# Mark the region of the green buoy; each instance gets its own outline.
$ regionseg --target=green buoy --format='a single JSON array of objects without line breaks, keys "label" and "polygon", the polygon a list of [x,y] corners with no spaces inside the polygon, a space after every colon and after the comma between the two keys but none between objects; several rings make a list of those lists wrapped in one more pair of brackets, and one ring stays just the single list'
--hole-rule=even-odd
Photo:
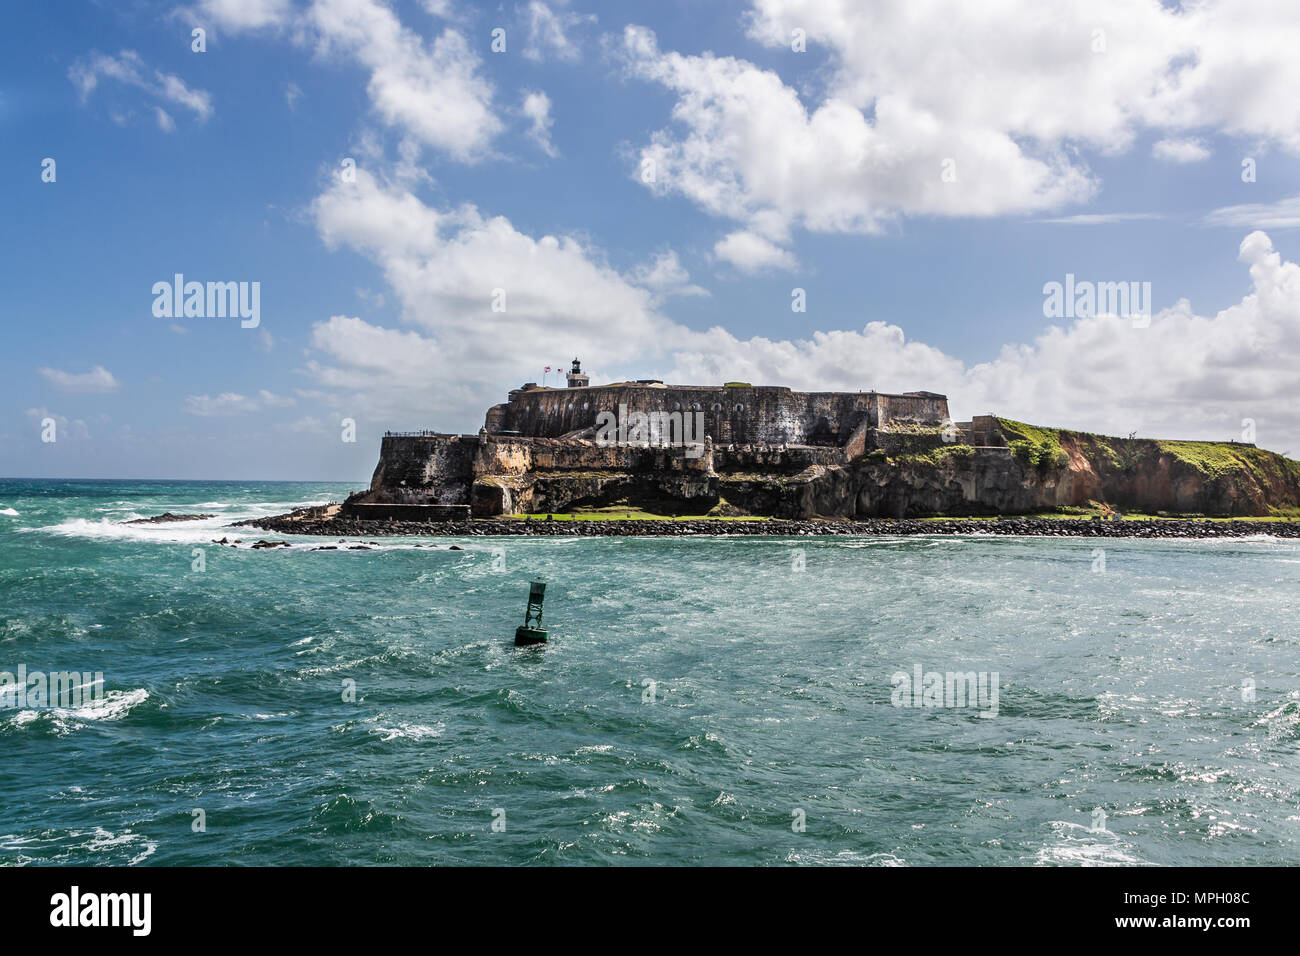
[{"label": "green buoy", "polygon": [[547,631],[541,627],[543,604],[546,585],[540,579],[531,583],[524,624],[516,629],[515,644],[521,646],[540,644],[547,642]]}]

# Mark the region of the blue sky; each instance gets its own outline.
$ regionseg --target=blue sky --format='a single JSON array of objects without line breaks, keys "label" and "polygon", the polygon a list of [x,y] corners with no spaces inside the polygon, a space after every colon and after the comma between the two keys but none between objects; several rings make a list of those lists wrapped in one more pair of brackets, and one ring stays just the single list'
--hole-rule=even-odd
[{"label": "blue sky", "polygon": [[[201,0],[196,4],[11,2],[0,38],[5,348],[0,357],[0,473],[4,476],[367,479],[385,428],[473,431],[506,391],[579,354],[596,382],[632,377],[948,393],[957,419],[988,411],[1045,424],[1168,437],[1240,438],[1248,421],[1262,446],[1300,454],[1300,269],[1299,15],[1261,0],[1234,14],[1216,4],[1098,3],[1083,16],[1070,4],[1008,4],[997,11],[812,0],[656,4],[387,2],[380,0]],[[260,320],[154,316],[152,287],[178,273],[191,280],[260,283]],[[1043,286],[1070,273],[1085,281],[1150,283],[1152,316],[1045,317]],[[807,311],[791,311],[792,290],[804,289]],[[505,312],[493,312],[493,290],[505,290]]]}]

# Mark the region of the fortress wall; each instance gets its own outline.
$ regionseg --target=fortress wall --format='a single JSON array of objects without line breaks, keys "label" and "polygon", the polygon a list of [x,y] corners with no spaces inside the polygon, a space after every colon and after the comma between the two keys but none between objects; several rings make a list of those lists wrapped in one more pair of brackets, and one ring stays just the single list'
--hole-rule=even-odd
[{"label": "fortress wall", "polygon": [[514,390],[504,414],[490,411],[487,422],[495,430],[514,430],[524,436],[552,438],[595,425],[601,411],[617,414],[621,404],[630,412],[704,412],[706,433],[719,445],[752,443],[844,445],[865,421],[873,425],[892,418],[937,421],[947,417],[947,402],[943,396],[893,396],[867,392],[796,392],[784,387],[739,387],[615,385],[583,388]]},{"label": "fortress wall", "polygon": [[504,424],[507,413],[508,407],[504,402],[493,406],[486,412],[484,429],[489,433],[494,433],[507,426]]},{"label": "fortress wall", "polygon": [[524,475],[533,468],[532,444],[526,441],[490,440],[478,446],[472,468],[474,476],[489,474],[496,475]]},{"label": "fortress wall", "polygon": [[851,461],[859,457],[867,452],[868,440],[869,436],[874,433],[874,429],[869,420],[865,420],[855,428],[843,448],[844,461]]},{"label": "fortress wall", "polygon": [[382,437],[379,461],[372,476],[371,491],[393,500],[408,497],[419,497],[446,504],[467,503],[474,456],[478,447],[476,438],[453,435],[390,435]]},{"label": "fortress wall", "polygon": [[946,396],[929,393],[910,395],[897,395],[877,393],[875,397],[877,405],[874,424],[878,427],[890,421],[909,421],[921,423],[933,423],[949,420],[949,410]]},{"label": "fortress wall", "polygon": [[489,439],[482,447],[474,465],[474,475],[522,475],[532,472],[580,471],[710,471],[712,459],[702,448],[700,457],[690,457],[684,447],[603,446],[588,442],[561,441],[554,439],[517,438],[496,436]]}]

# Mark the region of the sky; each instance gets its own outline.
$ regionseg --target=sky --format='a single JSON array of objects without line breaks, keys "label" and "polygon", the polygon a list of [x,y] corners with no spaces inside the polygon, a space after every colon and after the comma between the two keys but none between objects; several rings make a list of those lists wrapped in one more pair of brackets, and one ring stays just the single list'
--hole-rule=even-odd
[{"label": "sky", "polygon": [[[201,0],[192,4],[8,0],[0,11],[0,197],[4,290],[0,303],[0,476],[368,481],[384,430],[477,431],[487,409],[525,382],[561,383],[555,370],[579,356],[595,384],[640,377],[691,385],[739,381],[804,389],[944,392],[957,421],[982,413],[1106,434],[1244,441],[1300,457],[1300,13],[1291,0],[903,2],[834,0],[614,3],[555,0],[479,4],[448,0]],[[188,310],[168,292],[177,275],[201,285]],[[215,307],[242,288],[245,311]]]}]

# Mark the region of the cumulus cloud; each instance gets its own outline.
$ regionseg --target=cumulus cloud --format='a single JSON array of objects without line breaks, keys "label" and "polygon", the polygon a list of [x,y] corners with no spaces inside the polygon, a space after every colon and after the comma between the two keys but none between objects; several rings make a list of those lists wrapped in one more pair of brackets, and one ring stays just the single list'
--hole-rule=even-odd
[{"label": "cumulus cloud", "polygon": [[478,73],[482,61],[463,32],[447,27],[430,44],[402,24],[393,11],[376,0],[316,0],[307,11],[307,20],[315,32],[318,53],[327,56],[338,51],[350,56],[371,71],[367,89],[372,106],[386,124],[462,161],[472,161],[487,154],[491,142],[503,126],[492,106],[493,86]]},{"label": "cumulus cloud", "polygon": [[42,367],[37,370],[45,379],[60,389],[78,392],[107,393],[117,391],[121,384],[104,366],[96,365],[90,371],[81,373],[68,372],[48,367]]},{"label": "cumulus cloud", "polygon": [[[402,23],[392,8],[379,0],[312,0],[299,10],[277,0],[204,0],[199,9],[217,25],[233,32],[266,29],[289,31],[293,41],[310,45],[323,61],[345,58],[368,70],[367,92],[373,110],[384,124],[420,144],[443,152],[463,162],[475,162],[491,154],[491,143],[504,127],[493,102],[494,86],[481,74],[482,60],[466,33],[449,25],[429,41]],[[452,14],[447,4],[425,4],[429,13],[445,20]],[[302,92],[291,83],[285,94],[291,109]]]},{"label": "cumulus cloud", "polygon": [[643,284],[607,265],[601,251],[578,237],[545,235],[537,238],[518,231],[505,217],[484,215],[472,204],[450,209],[433,209],[400,185],[385,183],[360,168],[353,183],[336,182],[312,204],[317,229],[329,246],[345,245],[369,257],[382,269],[411,331],[384,330],[357,317],[336,316],[316,326],[312,343],[328,357],[312,370],[322,383],[356,391],[356,404],[371,408],[400,409],[411,385],[420,396],[441,395],[437,405],[448,415],[480,415],[485,405],[499,400],[501,370],[515,369],[521,381],[536,377],[541,368],[568,354],[595,356],[610,369],[662,351],[685,331],[659,314],[655,303],[674,284],[680,289],[690,284],[675,259],[641,273]]},{"label": "cumulus cloud", "polygon": [[1164,133],[1156,155],[1184,163],[1209,151],[1191,131],[1247,137],[1300,155],[1300,59],[1292,54],[1300,38],[1300,23],[1285,2],[1208,0],[1175,8],[1150,0],[1098,0],[1083,7],[1068,0],[1010,0],[1004,3],[919,5],[909,0],[753,0],[748,26],[752,38],[799,61],[791,47],[796,31],[829,57],[823,88],[802,96],[776,72],[740,58],[662,51],[652,31],[631,25],[623,33],[622,55],[631,75],[662,86],[676,95],[670,126],[651,134],[638,159],[652,163],[657,175],[646,185],[658,194],[681,194],[716,216],[732,220],[776,243],[787,241],[755,220],[827,232],[879,232],[901,216],[988,216],[1053,210],[1093,197],[1099,185],[1083,156],[1086,150],[1106,157],[1129,150],[1144,129]]},{"label": "cumulus cloud", "polygon": [[1091,196],[1096,185],[1085,169],[1072,165],[1061,150],[1045,146],[1032,156],[1009,134],[974,128],[968,122],[949,123],[899,97],[881,97],[874,102],[874,120],[853,103],[833,96],[811,111],[777,73],[731,57],[660,53],[655,36],[644,28],[628,27],[623,37],[627,62],[635,75],[661,83],[679,95],[673,114],[678,127],[658,131],[641,151],[641,162],[655,170],[650,188],[660,194],[681,193],[714,215],[743,222],[772,241],[792,223],[817,231],[879,233],[901,213],[979,215],[1048,209]]},{"label": "cumulus cloud", "polygon": [[[103,81],[109,80],[142,90],[153,99],[192,112],[201,123],[209,118],[213,111],[211,95],[205,91],[191,88],[177,76],[148,68],[137,52],[124,50],[115,57],[95,52],[77,61],[69,70],[69,76],[84,102]],[[166,120],[159,116],[159,126],[168,132],[172,119],[160,109]]]}]

